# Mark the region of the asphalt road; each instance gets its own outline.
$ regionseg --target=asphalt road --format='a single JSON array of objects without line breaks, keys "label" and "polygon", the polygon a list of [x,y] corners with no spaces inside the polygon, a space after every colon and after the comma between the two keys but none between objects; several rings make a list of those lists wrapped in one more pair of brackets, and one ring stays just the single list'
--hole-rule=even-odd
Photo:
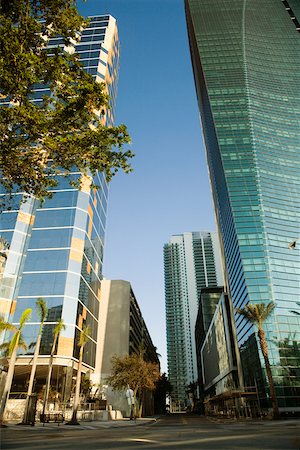
[{"label": "asphalt road", "polygon": [[261,450],[300,450],[300,421],[229,422],[213,420],[185,414],[172,414],[161,418],[156,422],[129,424],[131,425],[112,423],[108,426],[92,423],[78,427],[69,427],[64,425],[59,427],[43,428],[39,427],[27,428],[14,426],[1,430],[0,440],[1,444],[1,450],[31,449],[60,450],[68,449],[77,450],[98,450],[119,449],[125,450],[140,449],[173,450],[188,450],[192,449],[203,450],[246,450],[250,449]]}]

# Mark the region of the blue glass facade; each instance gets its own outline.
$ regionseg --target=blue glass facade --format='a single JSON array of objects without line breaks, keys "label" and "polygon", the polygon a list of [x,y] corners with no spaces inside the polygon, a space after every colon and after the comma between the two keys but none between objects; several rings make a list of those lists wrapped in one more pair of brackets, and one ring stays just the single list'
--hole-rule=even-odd
[{"label": "blue glass facade", "polygon": [[[185,0],[191,53],[215,207],[227,270],[227,286],[235,307],[243,307],[246,303],[275,302],[276,311],[266,324],[266,328],[270,357],[280,408],[288,410],[300,408],[300,364],[299,245],[293,249],[289,249],[289,242],[299,239],[299,196],[300,98],[299,94],[300,78],[300,59],[295,57],[300,51],[299,30],[299,7],[295,1],[279,2],[272,0],[247,2],[240,0]],[[261,353],[254,349],[253,326],[240,316],[236,316],[237,335],[244,369],[245,384],[258,383],[262,404],[267,404],[268,393],[265,387],[265,375]]]},{"label": "blue glass facade", "polygon": [[[97,173],[93,180],[95,185],[99,186],[98,190],[91,188],[91,178],[83,176],[80,191],[69,184],[70,179],[60,176],[58,186],[54,189],[52,198],[45,201],[42,208],[35,204],[27,214],[20,215],[20,210],[6,211],[0,215],[0,233],[10,244],[3,280],[10,274],[9,261],[14,251],[15,257],[15,270],[19,270],[17,279],[20,284],[5,297],[2,292],[3,302],[6,298],[8,303],[3,303],[8,311],[12,299],[17,298],[10,310],[12,321],[17,323],[22,313],[26,308],[31,307],[33,312],[30,323],[25,326],[24,335],[27,344],[35,343],[39,327],[39,319],[35,310],[35,304],[38,297],[44,297],[47,303],[48,313],[42,336],[40,355],[49,355],[53,339],[52,330],[58,319],[63,318],[67,330],[62,332],[58,343],[57,356],[69,361],[76,360],[79,354],[78,337],[83,324],[90,326],[91,334],[84,352],[84,361],[87,367],[94,368],[96,349],[101,280],[108,195],[108,187],[104,173]],[[109,110],[98,119],[108,126],[113,124],[119,64],[119,42],[115,18],[109,16],[91,17],[88,27],[81,32],[80,42],[74,46],[86,71],[94,76],[96,81],[105,82],[107,92],[112,93]],[[47,86],[39,85],[33,95],[32,101],[38,105],[42,100],[42,96],[49,93]],[[59,37],[49,40],[49,48],[60,46],[64,50],[64,42]],[[34,344],[27,352],[20,350],[19,364],[28,355],[34,353]],[[78,179],[81,174],[74,171],[70,178]],[[14,241],[19,243],[19,251],[15,251]],[[25,203],[22,208],[29,208],[30,204]],[[5,287],[2,282],[1,289]],[[23,264],[21,268],[20,259]]]}]

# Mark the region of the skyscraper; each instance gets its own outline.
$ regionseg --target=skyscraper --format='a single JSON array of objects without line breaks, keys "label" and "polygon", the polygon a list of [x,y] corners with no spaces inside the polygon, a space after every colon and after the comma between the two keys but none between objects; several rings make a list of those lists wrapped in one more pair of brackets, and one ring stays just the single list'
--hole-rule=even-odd
[{"label": "skyscraper", "polygon": [[[84,352],[84,370],[93,370],[95,366],[99,305],[108,192],[108,187],[104,173],[98,173],[94,180],[99,189],[92,189],[89,177],[83,178],[80,191],[69,184],[69,180],[62,176],[52,198],[45,201],[42,207],[32,208],[33,199],[18,209],[2,212],[0,218],[0,233],[10,246],[6,253],[7,259],[3,274],[1,288],[2,306],[13,315],[13,322],[18,323],[22,311],[29,307],[33,309],[31,321],[25,328],[24,337],[27,344],[35,343],[39,326],[39,319],[35,311],[35,303],[38,297],[44,297],[47,303],[48,313],[43,331],[37,376],[37,382],[44,383],[52,339],[52,329],[59,318],[63,319],[66,326],[59,339],[55,361],[54,376],[59,374],[61,367],[76,367],[79,349],[77,345],[78,337],[83,321],[90,326],[91,335]],[[119,65],[119,42],[116,21],[111,15],[91,17],[87,28],[81,31],[79,42],[66,47],[61,37],[50,39],[48,48],[60,46],[63,51],[76,51],[86,71],[91,74],[97,82],[105,82],[107,91],[110,96],[110,108],[98,119],[108,126],[113,124]],[[30,370],[29,365],[34,348],[30,347],[28,352],[20,351],[14,379],[18,382],[18,375]],[[32,101],[38,105],[44,94],[49,94],[49,88],[41,84],[34,92]],[[73,172],[70,179],[78,178],[81,174]],[[7,290],[6,279],[14,289]],[[17,297],[17,301],[10,308],[11,300]]]},{"label": "skyscraper", "polygon": [[165,301],[166,307],[167,350],[169,379],[173,387],[172,399],[176,404],[186,405],[186,386],[198,380],[196,351],[195,344],[195,326],[200,298],[202,288],[210,286],[221,286],[223,282],[220,253],[217,234],[208,232],[190,232],[172,236],[168,244],[164,246]]},{"label": "skyscraper", "polygon": [[[272,367],[280,408],[285,410],[300,408],[300,386],[299,357],[300,335],[299,274],[299,211],[300,85],[300,60],[294,56],[300,54],[299,26],[300,14],[299,1],[255,0],[185,0],[191,54],[214,203],[226,266],[226,285],[234,306],[241,308],[248,303],[275,302],[276,306],[275,312],[265,325]],[[240,316],[236,316],[237,337],[244,371],[245,385],[258,385],[262,405],[268,405],[262,354],[258,353],[253,325]]]}]

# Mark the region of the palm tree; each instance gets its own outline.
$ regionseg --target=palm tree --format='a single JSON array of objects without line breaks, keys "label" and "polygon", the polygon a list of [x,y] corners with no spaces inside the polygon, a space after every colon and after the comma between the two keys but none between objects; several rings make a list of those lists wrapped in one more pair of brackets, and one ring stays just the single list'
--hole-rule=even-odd
[{"label": "palm tree", "polygon": [[0,426],[3,422],[3,418],[13,379],[14,371],[18,348],[23,348],[27,351],[27,346],[24,341],[22,337],[22,330],[25,324],[30,318],[32,312],[32,308],[28,308],[22,313],[18,327],[4,320],[2,316],[0,319],[0,333],[7,331],[14,333],[12,338],[10,342],[2,344],[1,347],[3,349],[7,349],[8,353],[9,361],[9,366],[4,389],[0,405]]},{"label": "palm tree", "polygon": [[73,425],[78,425],[79,423],[77,419],[77,414],[79,402],[80,389],[81,383],[81,372],[83,356],[83,352],[85,344],[88,342],[89,338],[90,330],[89,326],[84,325],[80,333],[79,342],[78,341],[79,353],[79,357],[77,374],[76,381],[75,395],[73,405],[72,419],[71,420],[68,424]]},{"label": "palm tree", "polygon": [[54,339],[53,342],[50,355],[49,366],[44,395],[42,416],[43,418],[46,410],[48,399],[51,380],[52,371],[54,355],[57,342],[58,339],[60,334],[66,327],[62,318],[57,323],[53,330]]},{"label": "palm tree", "polygon": [[265,332],[263,328],[263,324],[273,311],[275,307],[274,301],[267,304],[267,305],[263,303],[259,304],[250,304],[246,305],[243,309],[236,309],[236,312],[243,316],[252,323],[256,325],[258,329],[258,334],[260,345],[261,350],[264,358],[267,376],[269,384],[271,398],[273,411],[273,419],[278,419],[280,415],[279,412],[277,399],[268,355],[268,347],[267,342],[265,336]]},{"label": "palm tree", "polygon": [[39,312],[40,320],[41,321],[38,335],[36,343],[35,348],[32,365],[30,377],[27,394],[26,404],[24,412],[23,420],[23,424],[26,424],[28,421],[28,414],[29,398],[32,393],[33,384],[36,372],[37,362],[39,354],[41,339],[42,332],[45,320],[47,316],[47,308],[46,303],[44,299],[40,297],[37,300],[36,305]]}]

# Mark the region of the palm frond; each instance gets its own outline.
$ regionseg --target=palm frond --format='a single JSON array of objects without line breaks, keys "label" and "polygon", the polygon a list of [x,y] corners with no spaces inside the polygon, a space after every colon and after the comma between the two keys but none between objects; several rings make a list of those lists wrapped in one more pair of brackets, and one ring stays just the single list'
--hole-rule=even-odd
[{"label": "palm frond", "polygon": [[53,330],[53,334],[59,336],[62,331],[66,329],[66,327],[64,323],[64,320],[62,319],[60,319],[57,323]]},{"label": "palm frond", "polygon": [[10,323],[6,321],[5,321],[3,316],[0,316],[0,333],[6,331],[16,331],[16,327]]},{"label": "palm frond", "polygon": [[275,307],[275,303],[273,302],[271,302],[266,305],[264,304],[265,307],[264,312],[264,318],[267,319],[268,317],[273,311]]},{"label": "palm frond", "polygon": [[19,340],[18,347],[24,349],[26,351],[28,350],[28,346],[22,336],[20,336]]},{"label": "palm frond", "polygon": [[245,317],[248,321],[252,322],[252,318],[253,319],[251,315],[247,309],[246,308],[242,309],[238,308],[235,308],[235,311],[239,314]]},{"label": "palm frond", "polygon": [[9,344],[9,347],[8,356],[11,357],[16,347],[18,347],[20,338],[20,331],[17,331],[13,336]]},{"label": "palm frond", "polygon": [[23,310],[22,316],[21,314],[19,329],[21,330],[26,322],[29,321],[31,316],[32,310],[31,308],[27,308],[24,312]]},{"label": "palm frond", "polygon": [[261,327],[263,323],[268,317],[271,313],[275,307],[275,302],[271,302],[267,305],[264,303],[250,304],[250,303],[246,305],[243,309],[237,308],[235,310],[237,313],[243,316],[249,321],[254,324],[255,324],[260,327]]},{"label": "palm frond", "polygon": [[45,319],[46,319],[48,310],[47,307],[45,299],[43,297],[39,297],[36,302],[36,305],[39,312],[40,320],[41,318],[41,323],[44,323]]},{"label": "palm frond", "polygon": [[85,325],[84,325],[80,333],[80,335],[78,345],[80,347],[84,347],[87,342],[88,342],[90,333],[90,327]]},{"label": "palm frond", "polygon": [[9,353],[9,350],[10,342],[5,342],[1,344],[0,345],[0,350],[2,354],[3,357],[7,357]]}]

